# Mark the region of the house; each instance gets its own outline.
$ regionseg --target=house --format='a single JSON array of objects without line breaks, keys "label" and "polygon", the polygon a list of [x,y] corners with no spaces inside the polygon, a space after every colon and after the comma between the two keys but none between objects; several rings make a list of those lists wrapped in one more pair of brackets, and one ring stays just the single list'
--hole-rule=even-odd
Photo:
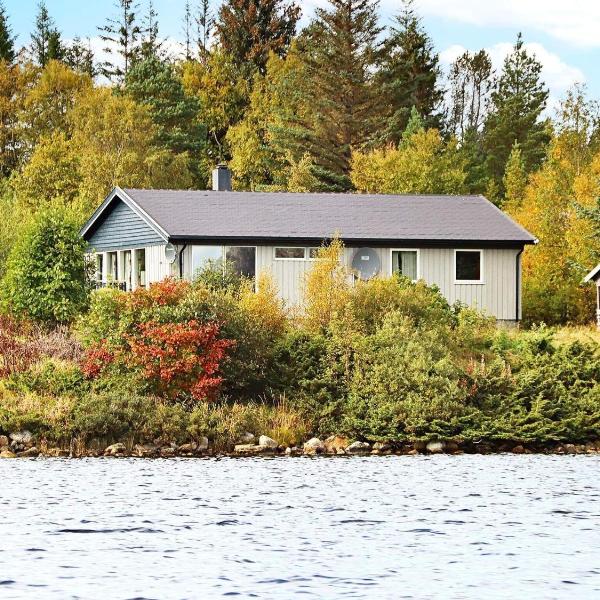
[{"label": "house", "polygon": [[388,276],[395,272],[437,285],[449,302],[459,301],[482,310],[502,321],[517,322],[521,315],[520,258],[525,245],[536,243],[535,238],[482,196],[404,195],[232,192],[228,168],[219,166],[213,174],[213,190],[203,191],[144,190],[115,188],[80,231],[96,259],[98,285],[116,284],[128,290],[173,276],[189,279],[209,260],[226,262],[237,271],[251,277],[264,270],[270,271],[284,300],[291,306],[301,303],[304,274],[312,267],[317,248],[334,235],[339,235],[345,245],[343,260],[358,277]]},{"label": "house", "polygon": [[598,329],[600,329],[600,263],[584,278],[584,283],[595,282],[596,286],[596,300],[597,304],[596,315]]}]

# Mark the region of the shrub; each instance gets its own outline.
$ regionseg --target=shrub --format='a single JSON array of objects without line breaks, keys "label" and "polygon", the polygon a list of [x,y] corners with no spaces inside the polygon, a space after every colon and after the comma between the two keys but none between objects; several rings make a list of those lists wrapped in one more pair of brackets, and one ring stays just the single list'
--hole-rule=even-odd
[{"label": "shrub", "polygon": [[87,284],[85,250],[86,243],[79,235],[79,225],[70,211],[62,207],[52,207],[41,211],[24,228],[22,233],[18,238],[9,255],[6,272],[1,285],[2,300],[5,308],[20,316],[47,323],[69,323],[87,307],[89,289]]}]

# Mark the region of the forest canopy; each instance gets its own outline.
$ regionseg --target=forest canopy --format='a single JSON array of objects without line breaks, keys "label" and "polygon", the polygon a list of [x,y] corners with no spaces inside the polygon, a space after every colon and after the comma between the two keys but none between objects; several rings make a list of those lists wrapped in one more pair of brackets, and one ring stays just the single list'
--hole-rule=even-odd
[{"label": "forest canopy", "polygon": [[292,0],[225,0],[216,7],[206,1],[184,3],[181,16],[183,41],[169,44],[160,31],[160,18],[151,1],[117,0],[96,30],[106,47],[108,59],[101,62],[85,39],[67,40],[42,0],[25,47],[17,47],[9,13],[0,1],[0,272],[4,274],[11,247],[42,211],[67,211],[73,222],[81,224],[114,185],[134,187],[207,188],[212,167],[222,160],[232,166],[235,189],[337,192],[483,194],[531,231],[541,242],[523,254],[524,315],[529,322],[589,322],[593,311],[593,291],[581,285],[584,274],[600,261],[600,154],[597,106],[580,86],[572,89],[552,115],[540,61],[527,48],[521,35],[515,32],[515,45],[497,70],[486,50],[462,53],[445,73],[427,27],[411,0],[402,1],[392,22],[384,22],[377,0],[331,0],[300,28],[301,4]]}]

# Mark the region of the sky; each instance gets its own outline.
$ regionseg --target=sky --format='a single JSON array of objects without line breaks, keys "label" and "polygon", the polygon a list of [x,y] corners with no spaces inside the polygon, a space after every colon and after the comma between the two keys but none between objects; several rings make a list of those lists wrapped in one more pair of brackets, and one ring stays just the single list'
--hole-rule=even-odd
[{"label": "sky", "polygon": [[[466,49],[474,51],[484,48],[488,50],[497,69],[501,68],[503,58],[509,51],[519,31],[523,33],[527,48],[537,56],[544,68],[543,75],[551,93],[550,108],[556,106],[567,90],[575,83],[586,84],[590,97],[600,99],[600,0],[464,0],[415,0],[415,6],[440,55],[444,69]],[[98,38],[97,27],[116,11],[113,0],[46,0],[47,7],[65,38],[90,37],[94,48],[101,50],[102,44]],[[37,0],[0,0],[4,3],[11,25],[20,45],[28,44],[37,9]],[[183,38],[181,20],[185,0],[153,0],[158,13],[162,35],[175,42]],[[393,15],[400,10],[401,0],[381,0],[380,14],[383,25],[391,24]],[[303,10],[303,23],[308,22],[316,6],[327,6],[327,0],[306,0],[299,2]],[[146,0],[139,0],[143,7]]]}]

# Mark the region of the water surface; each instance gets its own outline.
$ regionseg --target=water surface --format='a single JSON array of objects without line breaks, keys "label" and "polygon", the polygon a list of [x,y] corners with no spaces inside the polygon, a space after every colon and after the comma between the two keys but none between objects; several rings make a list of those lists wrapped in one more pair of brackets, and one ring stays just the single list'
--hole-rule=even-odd
[{"label": "water surface", "polygon": [[600,456],[464,456],[425,457],[188,459],[17,459],[0,461],[0,599],[16,599],[251,598],[390,598],[600,598]]}]

